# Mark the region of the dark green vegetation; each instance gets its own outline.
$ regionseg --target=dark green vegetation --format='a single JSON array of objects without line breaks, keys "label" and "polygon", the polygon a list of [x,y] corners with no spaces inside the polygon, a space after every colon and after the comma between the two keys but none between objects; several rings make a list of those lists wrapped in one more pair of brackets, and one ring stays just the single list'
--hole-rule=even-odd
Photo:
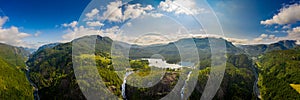
[{"label": "dark green vegetation", "polygon": [[300,72],[299,74],[300,68],[300,47],[296,47],[296,48],[288,50],[284,50],[274,51],[267,53],[259,57],[259,62],[256,63],[257,67],[258,65],[260,75],[259,76],[259,84],[262,98],[268,100],[268,99],[281,100],[285,99],[294,100],[299,99],[300,97],[299,93],[290,86],[290,84],[299,84],[300,82]]},{"label": "dark green vegetation", "polygon": [[[59,44],[56,46],[42,49],[33,54],[27,62],[32,72],[30,74],[31,79],[38,85],[40,98],[43,99],[85,99],[85,98],[80,90],[77,81],[87,86],[91,86],[92,84],[79,79],[76,81],[73,68],[72,58],[72,41],[71,43]],[[74,40],[73,42],[78,42],[77,46],[78,46],[81,52],[73,52],[81,62],[88,62],[91,58],[95,57],[98,71],[103,80],[106,87],[114,94],[121,98],[121,86],[123,79],[118,76],[118,73],[124,73],[124,71],[120,71],[113,67],[110,55],[111,46],[113,41],[110,38],[98,36],[87,36]],[[251,69],[252,65],[252,61],[248,59],[246,55],[234,55],[243,52],[242,50],[236,47],[229,42],[225,41],[229,55],[229,59],[224,79],[220,89],[215,98],[218,99],[222,98],[235,99],[254,98],[252,87],[254,83],[254,77]],[[126,89],[126,93],[129,99],[139,99],[147,97],[152,97],[158,99],[164,96],[170,92],[176,84],[179,76],[179,72],[168,70],[162,80],[156,85],[150,88],[138,88],[127,85]],[[154,54],[162,54],[168,62],[177,63],[180,59],[174,43],[171,43],[166,45],[138,46],[132,47],[130,51],[130,59],[137,59],[146,57],[150,57]],[[208,38],[199,39],[197,38],[192,39],[196,44],[198,51],[203,53],[204,56],[200,56],[204,61],[200,62],[203,70],[199,71],[200,76],[193,76],[199,78],[196,88],[191,97],[191,99],[198,98],[200,97],[205,85],[209,68],[210,66],[209,60],[204,60],[210,57],[210,49],[208,43]],[[132,70],[139,70],[138,75],[143,76],[147,76],[149,73],[149,67],[147,62],[138,60],[131,60],[130,63],[133,68]],[[193,47],[189,42],[184,39],[177,41],[177,42],[188,49]],[[91,42],[96,42],[96,48],[94,53],[96,56],[89,55],[92,49],[90,45]],[[114,45],[118,48],[125,48],[128,44],[119,42],[121,43]],[[80,68],[82,70],[88,70],[90,66],[83,66],[90,64],[84,63]],[[212,38],[216,41],[223,41],[225,40]],[[77,53],[85,54],[87,55],[77,55]],[[129,75],[128,80],[133,80]],[[89,77],[89,74],[85,74],[87,75],[82,77]],[[94,39],[97,41],[90,41]],[[154,76],[151,78],[155,78],[155,74]],[[148,77],[150,80],[151,76]],[[92,91],[99,90],[96,89]]]},{"label": "dark green vegetation", "polygon": [[23,48],[16,47],[7,45],[5,44],[1,44],[0,42],[0,57],[6,61],[8,63],[14,66],[21,68],[25,68],[25,66],[26,66],[24,62],[25,62],[27,58],[25,57],[29,55],[29,52],[28,52]]},{"label": "dark green vegetation", "polygon": [[[38,84],[40,99],[47,99],[51,100],[56,99],[85,99],[77,83],[74,73],[72,59],[72,43],[66,43],[64,44],[59,44],[53,47],[41,49],[32,55],[31,56],[27,63],[31,71],[30,76],[34,83]],[[96,61],[98,67],[98,71],[105,82],[105,83],[115,94],[119,95],[121,94],[120,89],[122,82],[114,71],[110,60],[109,53],[112,40],[106,37],[97,36],[97,37]],[[94,36],[88,36],[83,38],[74,40],[73,42],[84,41],[79,43],[79,44],[83,52],[89,52],[90,47],[86,47],[93,37]],[[91,58],[93,56],[87,55],[79,55],[80,60],[84,61]],[[90,83],[83,82],[83,83],[90,84]],[[87,65],[82,67],[88,67]],[[78,81],[82,82],[81,80]],[[100,46],[102,47],[97,47]]]},{"label": "dark green vegetation", "polygon": [[[31,79],[38,85],[40,98],[43,99],[50,99],[48,100],[57,99],[86,99],[83,95],[80,90],[77,82],[81,82],[84,85],[91,85],[91,83],[86,82],[83,80],[76,80],[74,73],[72,59],[72,43],[68,43],[64,44],[59,44],[51,48],[44,48],[39,50],[34,54],[30,58],[27,63],[30,67],[31,72],[30,75]],[[97,36],[96,54],[95,58],[98,71],[109,90],[120,97],[121,97],[121,87],[122,81],[116,73],[123,73],[124,72],[115,72],[115,71],[112,65],[111,58],[109,54],[112,40],[106,37]],[[89,52],[90,47],[86,47],[91,40],[92,36],[88,36],[83,38],[72,41],[78,42],[83,52]],[[131,65],[134,66],[133,69],[136,70],[140,68],[147,69],[147,62],[139,61],[135,61],[131,61]],[[77,57],[81,62],[84,62],[94,58],[95,57],[88,54],[84,54]],[[81,66],[80,70],[87,70],[89,67],[87,63]],[[88,77],[89,73],[87,75],[82,77]]]},{"label": "dark green vegetation", "polygon": [[27,61],[27,65],[29,66],[31,71],[30,76],[31,80],[38,86],[40,99],[44,100],[45,99],[51,100],[56,99],[84,99],[84,97],[80,91],[79,87],[76,82],[72,66],[72,56],[71,50],[72,48],[70,43],[66,43],[68,44],[61,44],[56,46],[52,48],[46,48],[42,50],[40,50],[31,56],[29,60]]},{"label": "dark green vegetation", "polygon": [[[257,68],[259,71],[259,83],[260,93],[263,99],[296,99],[300,98],[299,94],[289,84],[300,84],[300,76],[299,72],[300,58],[300,47],[296,47],[295,41],[288,40],[268,45],[249,45],[236,47],[231,43],[223,39],[217,38],[197,38],[183,39],[167,44],[144,46],[133,45],[129,51],[129,58],[124,58],[129,61],[131,68],[122,61],[118,61],[118,59],[124,59],[123,52],[128,50],[129,44],[121,42],[117,42],[113,44],[113,40],[107,37],[95,36],[87,36],[76,39],[69,43],[56,43],[43,46],[28,58],[27,64],[30,68],[30,78],[38,87],[39,91],[39,95],[42,100],[65,99],[86,99],[82,92],[88,92],[101,91],[106,88],[117,97],[122,98],[121,89],[125,72],[125,68],[136,73],[133,73],[141,77],[128,76],[128,82],[133,81],[134,85],[158,78],[163,75],[161,80],[153,86],[148,88],[139,88],[130,85],[126,85],[126,96],[128,100],[147,99],[159,99],[171,93],[174,93],[180,96],[180,87],[175,88],[176,84],[183,85],[184,81],[179,81],[180,73],[188,73],[189,68],[177,71],[168,69],[165,74],[162,74],[163,70],[149,66],[147,61],[139,60],[141,58],[149,58],[155,54],[161,54],[168,63],[177,63],[181,60],[179,55],[178,46],[185,49],[180,53],[192,56],[199,56],[201,62],[196,66],[200,66],[199,75],[191,74],[191,79],[197,78],[196,86],[188,99],[200,99],[203,93],[210,71],[211,61],[209,60],[211,56],[210,41],[224,41],[227,48],[227,60],[225,73],[221,85],[213,99],[232,99],[236,100],[257,99],[254,88],[256,78],[254,74]],[[33,99],[33,89],[25,76],[25,69],[26,67],[24,62],[29,54],[25,49],[2,44],[0,44],[0,99]],[[95,64],[97,68],[96,72],[98,72],[104,82],[104,87],[97,87],[101,82],[91,83],[80,78],[96,78],[94,74],[88,73],[76,79],[73,66],[72,57],[72,53],[76,61],[81,62],[81,65],[77,68],[82,71],[90,71],[92,67],[90,61],[95,60]],[[115,57],[112,57],[111,50],[112,45],[118,50],[112,54],[119,54]],[[78,83],[88,87],[95,87],[90,90],[83,88],[80,90]],[[77,43],[76,45],[78,52],[72,52],[72,43]],[[192,51],[195,45],[199,55],[196,55],[187,51]],[[254,67],[253,62],[250,58],[258,58]],[[188,61],[193,61],[197,60],[192,57]],[[112,63],[113,58],[117,59],[117,62]],[[100,94],[95,96],[104,99]],[[120,65],[122,67],[117,67],[113,64]],[[95,42],[97,45],[90,45]],[[177,92],[171,92],[175,89]],[[154,72],[151,75],[151,70]]]},{"label": "dark green vegetation", "polygon": [[0,92],[0,99],[3,100],[22,100],[33,99],[33,89],[32,87],[25,76],[25,65],[24,61],[27,60],[25,56],[29,54],[24,49],[7,45],[3,44],[0,44]]},{"label": "dark green vegetation", "polygon": [[[255,79],[252,68],[252,60],[248,59],[247,55],[242,54],[240,55],[228,55],[228,60],[226,64],[226,67],[224,77],[220,87],[215,96],[214,99],[219,100],[219,99],[230,100],[247,100],[255,99],[256,97],[253,93],[253,86]],[[194,91],[190,97],[191,100],[197,100],[201,97],[203,92],[210,73],[210,65],[208,64],[204,64],[204,63],[201,65],[206,65],[205,68],[199,71],[198,81]]]}]

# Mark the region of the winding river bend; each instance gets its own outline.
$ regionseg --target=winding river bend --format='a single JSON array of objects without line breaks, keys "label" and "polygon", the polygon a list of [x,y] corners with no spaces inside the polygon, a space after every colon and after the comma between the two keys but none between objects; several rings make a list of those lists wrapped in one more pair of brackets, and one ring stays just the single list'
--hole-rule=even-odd
[{"label": "winding river bend", "polygon": [[28,80],[33,87],[34,89],[34,94],[33,92],[34,98],[34,100],[40,100],[38,93],[38,88],[36,84],[34,84],[30,78],[29,73],[30,75],[30,70],[28,66],[26,64],[26,76]]}]

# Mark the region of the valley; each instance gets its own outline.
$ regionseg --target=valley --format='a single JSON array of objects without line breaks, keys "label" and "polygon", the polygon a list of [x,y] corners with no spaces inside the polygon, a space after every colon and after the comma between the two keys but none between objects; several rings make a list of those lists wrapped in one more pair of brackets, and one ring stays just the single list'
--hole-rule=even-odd
[{"label": "valley", "polygon": [[[81,78],[76,77],[75,74],[72,59],[72,42],[55,44],[44,46],[29,56],[28,61],[24,65],[19,67],[21,75],[27,82],[22,82],[33,88],[29,91],[31,99],[39,100],[68,99],[87,99],[84,93],[94,91],[105,91],[114,95],[119,99],[134,100],[144,99],[145,100],[154,100],[163,98],[184,99],[189,99],[193,100],[201,98],[210,75],[211,65],[209,45],[208,38],[194,38],[199,53],[200,63],[192,63],[196,60],[192,58],[185,62],[180,61],[179,52],[175,50],[176,46],[171,43],[165,45],[147,46],[135,46],[131,48],[129,58],[127,58],[129,66],[124,62],[115,62],[119,67],[113,64],[113,57],[110,53],[112,42],[114,41],[107,37],[95,36],[87,36],[73,40],[82,44],[87,44],[92,39],[96,39],[95,51],[94,55],[85,54],[75,55],[75,61],[82,62],[76,70],[89,72],[93,64],[97,66],[97,72],[103,81],[95,80],[98,84],[90,83],[86,78],[97,79],[92,72],[84,74]],[[290,94],[288,98],[297,98],[297,92],[288,84],[299,84],[298,79],[297,66],[299,62],[299,47],[295,46],[293,41],[283,41],[278,43],[278,45],[262,46],[269,51],[256,52],[260,55],[249,55],[253,52],[252,48],[259,48],[260,44],[256,47],[252,46],[236,46],[225,40],[219,39],[215,39],[226,42],[227,52],[227,58],[225,71],[223,80],[213,99],[246,99],[250,100],[257,99],[267,99],[273,97],[278,99],[287,94],[283,94],[279,91],[285,91]],[[178,43],[185,44],[185,47],[190,47],[188,43],[183,39],[173,43]],[[80,45],[84,52],[89,52],[87,45]],[[118,48],[123,48],[131,44],[122,43]],[[96,93],[93,97],[106,98]],[[162,56],[151,58],[154,54],[158,54]],[[277,56],[287,57],[285,60]],[[104,85],[104,87],[90,88],[88,87],[96,87]],[[266,94],[275,92],[272,96]],[[23,62],[26,56],[22,56]],[[285,87],[277,89],[281,85]],[[79,84],[85,86],[80,88]],[[123,59],[120,55],[118,59]],[[284,78],[287,81],[280,80]],[[277,85],[278,82],[283,83]],[[164,56],[164,59],[159,58]],[[188,50],[192,48],[185,48]],[[96,62],[89,62],[94,60]]]}]

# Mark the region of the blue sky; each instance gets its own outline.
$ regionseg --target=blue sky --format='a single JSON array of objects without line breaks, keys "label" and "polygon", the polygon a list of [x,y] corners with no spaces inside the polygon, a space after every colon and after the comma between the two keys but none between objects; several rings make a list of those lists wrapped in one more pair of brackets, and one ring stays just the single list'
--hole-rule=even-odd
[{"label": "blue sky", "polygon": [[[215,37],[223,37],[237,44],[245,44],[268,43],[286,39],[291,39],[298,40],[300,36],[300,27],[299,18],[295,17],[299,12],[299,1],[293,0],[214,0],[208,0],[206,3],[205,0],[187,0],[183,2],[179,0],[135,0],[128,3],[124,1],[120,2],[113,0],[49,0],[1,0],[0,3],[0,42],[18,46],[32,47],[35,48],[43,44],[54,42],[66,42],[78,37],[86,35],[91,35],[96,34],[110,37],[114,39],[132,43],[132,42],[147,43],[155,41],[164,42],[174,41],[174,40],[191,36],[201,36],[205,33]],[[173,3],[181,4],[186,7],[185,11],[179,8],[174,9],[169,6]],[[271,19],[281,13],[286,17],[277,17],[282,20]],[[161,37],[148,35],[145,33],[152,33],[161,34]],[[163,39],[162,36],[174,36],[174,38]],[[147,41],[140,40],[145,37],[152,38]],[[200,20],[201,25],[195,22],[195,18]],[[289,15],[291,8],[295,15]],[[10,38],[4,38],[7,34],[16,36],[10,36]],[[221,34],[220,26],[222,27],[224,34]],[[140,39],[133,38],[141,35]],[[119,8],[121,13],[117,13]],[[10,30],[18,30],[16,31],[8,31]],[[108,11],[113,11],[109,14]],[[75,34],[79,36],[72,36]],[[216,22],[219,21],[220,25]],[[109,9],[116,8],[114,10]],[[214,19],[213,15],[216,15]],[[7,30],[1,32],[1,30]]]}]

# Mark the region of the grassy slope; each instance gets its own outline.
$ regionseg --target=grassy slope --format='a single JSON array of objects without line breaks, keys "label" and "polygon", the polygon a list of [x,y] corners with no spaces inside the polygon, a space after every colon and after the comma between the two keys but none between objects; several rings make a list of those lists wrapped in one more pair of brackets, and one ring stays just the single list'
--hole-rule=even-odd
[{"label": "grassy slope", "polygon": [[26,68],[24,67],[26,67],[24,62],[26,59],[25,55],[28,54],[26,51],[21,48],[15,47],[0,43],[0,90],[0,99],[4,99],[4,100],[8,99],[15,100],[24,99],[28,100],[29,99],[33,99],[33,91],[31,86],[27,79],[23,70]]},{"label": "grassy slope", "polygon": [[17,69],[0,58],[0,72],[1,70],[0,77],[0,99],[5,100],[9,100],[7,99],[14,100],[22,100],[27,99],[25,100],[32,99],[33,99],[33,92],[32,88],[27,79],[25,76],[25,73],[18,69]]}]

